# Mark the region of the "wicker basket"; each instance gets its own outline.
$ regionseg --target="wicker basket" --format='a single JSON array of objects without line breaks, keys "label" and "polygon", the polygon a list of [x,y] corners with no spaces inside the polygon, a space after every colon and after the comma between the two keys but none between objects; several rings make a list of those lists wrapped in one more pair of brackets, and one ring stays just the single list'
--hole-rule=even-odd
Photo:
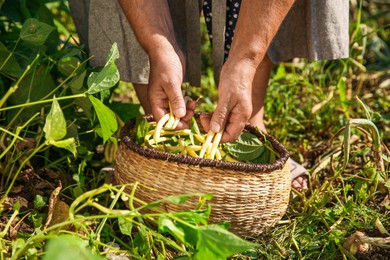
[{"label": "wicker basket", "polygon": [[[288,204],[291,185],[291,180],[287,160],[289,155],[286,149],[272,137],[267,134],[263,135],[270,141],[274,148],[281,156],[273,164],[255,164],[227,162],[173,154],[162,152],[135,144],[132,138],[129,134],[135,125],[135,120],[131,120],[122,128],[121,142],[116,156],[115,179],[118,184],[139,182],[154,189],[139,188],[136,193],[137,197],[145,201],[150,202],[158,200],[168,196],[195,193],[209,193],[213,194],[210,223],[231,222],[230,231],[242,237],[256,236],[270,228],[279,220],[285,212]],[[177,205],[165,205],[166,209],[171,211],[176,210],[194,209],[197,201],[190,200],[183,204]],[[264,136],[252,126],[247,125],[244,130],[256,135],[262,140]]]}]

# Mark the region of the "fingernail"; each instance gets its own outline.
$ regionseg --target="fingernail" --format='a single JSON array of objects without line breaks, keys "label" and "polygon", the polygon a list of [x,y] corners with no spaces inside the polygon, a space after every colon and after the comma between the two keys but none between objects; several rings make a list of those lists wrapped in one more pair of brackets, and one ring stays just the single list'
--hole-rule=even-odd
[{"label": "fingernail", "polygon": [[215,122],[211,122],[210,125],[210,130],[214,132],[214,133],[218,133],[220,130],[220,125]]},{"label": "fingernail", "polygon": [[178,108],[176,111],[176,116],[180,118],[184,116],[185,114],[185,110],[182,108]]}]

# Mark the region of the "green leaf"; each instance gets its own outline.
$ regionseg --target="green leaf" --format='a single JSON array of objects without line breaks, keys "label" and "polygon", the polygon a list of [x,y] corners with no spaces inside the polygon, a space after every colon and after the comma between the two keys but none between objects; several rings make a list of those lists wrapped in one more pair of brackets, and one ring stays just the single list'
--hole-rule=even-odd
[{"label": "green leaf", "polygon": [[60,106],[54,95],[50,112],[49,113],[46,118],[45,124],[43,130],[45,133],[45,138],[49,141],[54,141],[59,140],[66,136],[66,122],[62,111]]},{"label": "green leaf", "polygon": [[[185,242],[191,244],[194,248],[197,244],[199,231],[197,230],[199,229],[196,225],[190,226],[181,222],[177,222],[176,225],[176,226],[182,230],[183,230],[184,234]],[[190,221],[185,221],[188,222],[193,223]]]},{"label": "green leaf", "polygon": [[109,65],[110,64],[115,62],[119,57],[119,51],[117,45],[117,44],[118,43],[114,42],[111,48],[107,57],[105,66]]},{"label": "green leaf", "polygon": [[34,198],[34,208],[37,209],[44,207],[46,204],[46,198],[44,198],[44,197],[40,195],[36,195]]},{"label": "green leaf", "polygon": [[258,137],[252,134],[248,133],[242,133],[237,140],[237,141],[226,143],[225,146],[229,154],[230,154],[236,158],[241,161],[248,161],[253,160],[261,156],[264,152],[265,148],[263,144],[258,138]]},{"label": "green leaf", "polygon": [[140,116],[140,109],[141,105],[139,104],[124,103],[120,102],[112,101],[110,105],[110,108],[120,117],[122,121],[126,122],[129,120],[138,116]]},{"label": "green leaf", "polygon": [[89,76],[87,80],[88,88],[88,94],[94,94],[109,89],[119,82],[120,77],[119,72],[114,62],[119,58],[119,53],[116,42],[112,46],[105,65],[100,72],[92,72]]},{"label": "green leaf", "polygon": [[62,236],[57,236],[50,239],[48,241],[45,248],[45,252],[42,259],[45,260],[63,260],[67,259],[90,260],[95,260],[106,259],[101,256],[92,253],[92,252],[88,247],[88,241],[73,235],[60,235]]},{"label": "green leaf", "polygon": [[24,72],[23,71],[20,66],[13,53],[11,55],[11,53],[1,41],[0,43],[0,72],[11,76],[16,78],[22,76],[20,75]]},{"label": "green leaf", "polygon": [[174,204],[180,204],[184,203],[188,200],[189,196],[187,195],[180,195],[176,196],[169,196],[165,198],[164,197],[164,201],[167,201]]},{"label": "green leaf", "polygon": [[224,229],[219,226],[211,225],[207,226],[199,228],[199,235],[198,239],[197,248],[198,252],[194,255],[194,259],[224,259],[235,254],[246,251],[258,245],[244,240],[230,232]]},{"label": "green leaf", "polygon": [[84,70],[85,66],[85,63],[81,64],[81,61],[76,57],[62,57],[58,62],[57,67],[59,72],[66,76],[68,76],[72,74],[73,73],[77,74],[83,70]]},{"label": "green leaf", "polygon": [[120,77],[119,72],[115,64],[116,63],[112,63],[107,66],[103,68],[100,72],[92,72],[89,76],[87,82],[89,88],[87,92],[89,94],[94,94],[112,87],[119,81]]},{"label": "green leaf", "polygon": [[[7,101],[7,106],[23,104],[27,102],[32,102],[41,100],[45,97],[56,88],[56,84],[53,79],[51,74],[49,73],[50,67],[44,64],[38,64],[40,65],[35,65],[29,70],[33,73],[28,73],[21,81],[17,90]],[[15,109],[7,111],[7,119],[12,121],[14,117],[18,116],[21,122],[26,122],[36,113],[41,111],[42,107],[47,105],[43,103],[32,106],[29,106],[20,113],[20,109]]]},{"label": "green leaf", "polygon": [[55,27],[49,25],[38,20],[34,18],[28,18],[24,23],[20,33],[20,38],[24,41],[30,44],[35,45],[43,45],[46,41],[50,33],[55,30]]},{"label": "green leaf", "polygon": [[281,79],[285,78],[286,72],[285,73],[285,68],[283,64],[280,64],[277,69],[274,78],[273,76],[273,81],[277,81]]},{"label": "green leaf", "polygon": [[96,112],[102,130],[103,142],[104,143],[107,141],[118,128],[118,126],[114,112],[111,110],[106,106],[98,99],[90,95],[87,96],[90,100]]},{"label": "green leaf", "polygon": [[173,236],[180,241],[184,243],[185,242],[184,235],[184,231],[177,227],[171,219],[163,215],[161,215],[158,221],[158,226],[159,232],[164,233],[169,233]]},{"label": "green leaf", "polygon": [[20,211],[21,205],[22,204],[18,201],[16,201],[13,205],[12,207],[14,211]]},{"label": "green leaf", "polygon": [[75,158],[77,155],[77,147],[76,142],[74,137],[72,137],[64,140],[54,141],[52,141],[48,142],[52,145],[56,146],[56,147],[65,149],[71,152]]},{"label": "green leaf", "polygon": [[136,122],[137,128],[135,142],[140,145],[144,142],[144,138],[147,133],[151,130],[153,126],[145,119],[141,116],[140,116],[136,118]]},{"label": "green leaf", "polygon": [[132,235],[132,230],[133,226],[132,221],[130,221],[129,222],[128,217],[124,217],[120,216],[119,218],[118,216],[118,221],[120,232],[123,234],[131,237]]}]

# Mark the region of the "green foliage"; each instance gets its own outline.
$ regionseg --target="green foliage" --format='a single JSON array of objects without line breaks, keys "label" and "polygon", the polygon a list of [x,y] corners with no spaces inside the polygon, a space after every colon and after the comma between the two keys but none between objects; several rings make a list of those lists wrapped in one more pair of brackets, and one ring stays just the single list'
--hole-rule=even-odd
[{"label": "green foliage", "polygon": [[51,109],[46,118],[46,121],[43,130],[46,133],[45,138],[49,141],[56,141],[61,139],[65,137],[66,135],[66,121],[60,106],[57,100],[54,95]]},{"label": "green foliage", "polygon": [[88,241],[84,240],[73,235],[60,235],[49,239],[46,246],[44,255],[42,259],[47,260],[55,260],[76,259],[95,260],[106,259],[97,254],[93,254],[88,247]]},{"label": "green foliage", "polygon": [[[226,231],[227,225],[207,225],[212,208],[207,203],[211,196],[200,196],[198,208],[181,212],[166,212],[162,210],[167,203],[186,203],[197,194],[175,196],[149,203],[138,200],[135,186],[114,187],[100,184],[109,179],[100,169],[108,164],[107,154],[115,154],[118,119],[125,121],[138,115],[140,106],[134,98],[130,104],[108,96],[119,80],[115,62],[119,54],[114,44],[103,67],[93,68],[88,65],[88,53],[74,41],[74,26],[65,0],[6,0],[0,2],[0,207],[2,217],[0,240],[0,259],[19,259],[98,258],[102,253],[123,254],[135,259],[226,259],[343,259],[350,258],[374,259],[386,256],[387,250],[374,244],[370,253],[353,256],[343,245],[347,238],[357,230],[365,232],[370,237],[382,238],[388,236],[382,231],[390,228],[390,220],[388,198],[390,189],[389,170],[390,113],[388,72],[389,64],[388,4],[380,1],[350,1],[350,57],[344,60],[308,62],[304,60],[280,63],[273,70],[264,108],[268,132],[284,144],[294,158],[304,163],[311,173],[308,192],[296,192],[282,221],[266,234],[253,239],[253,244],[243,240]],[[202,31],[202,86],[198,88],[185,85],[183,94],[199,100],[198,110],[213,112],[217,99],[217,90],[213,77],[210,47],[204,25]],[[60,179],[64,188],[58,194],[60,200],[71,205],[61,222],[46,226],[50,204],[49,194]],[[366,117],[378,130],[373,143],[371,130],[363,125],[344,128],[348,121]],[[342,139],[341,131],[348,129],[348,138]],[[251,150],[250,157],[261,152],[259,148]],[[246,139],[241,145],[250,145]]]},{"label": "green foliage", "polygon": [[88,78],[87,82],[88,86],[87,94],[95,94],[105,90],[109,89],[118,83],[119,79],[120,79],[118,70],[114,62],[119,58],[119,54],[116,42],[114,43],[108,55],[106,63],[101,71],[97,72],[92,72]]},{"label": "green foliage", "polygon": [[112,135],[118,128],[118,123],[117,125],[115,114],[106,106],[98,99],[90,95],[88,97],[92,104],[95,109],[101,127],[103,140],[104,144]]},{"label": "green foliage", "polygon": [[38,20],[34,18],[28,18],[24,23],[20,33],[20,39],[29,44],[39,46],[44,44],[48,38],[51,32],[53,32],[56,28]]},{"label": "green foliage", "polygon": [[228,153],[238,160],[241,161],[246,162],[263,164],[266,163],[272,163],[276,159],[277,155],[269,141],[265,139],[264,143],[260,141],[258,137],[252,134],[248,133],[242,133],[236,141],[224,144],[224,147]]}]

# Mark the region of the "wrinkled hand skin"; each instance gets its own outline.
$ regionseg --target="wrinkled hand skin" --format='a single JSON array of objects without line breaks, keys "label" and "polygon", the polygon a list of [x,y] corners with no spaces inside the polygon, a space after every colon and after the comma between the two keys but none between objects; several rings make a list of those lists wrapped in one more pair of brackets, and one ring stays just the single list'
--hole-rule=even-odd
[{"label": "wrinkled hand skin", "polygon": [[185,58],[181,51],[176,52],[173,48],[164,48],[166,49],[159,50],[155,53],[150,54],[151,71],[149,81],[148,97],[151,105],[153,115],[157,121],[167,113],[169,113],[169,107],[168,103],[170,102],[172,108],[173,114],[177,117],[181,118],[185,116],[186,112],[185,102],[184,101],[181,90],[185,68]]},{"label": "wrinkled hand skin", "polygon": [[236,140],[250,118],[252,113],[252,82],[257,68],[255,68],[243,61],[237,63],[228,61],[224,65],[221,71],[218,94],[218,104],[216,109],[212,116],[203,115],[201,118],[201,122],[206,130],[211,130],[214,132],[218,132],[222,130],[220,126],[224,126],[221,142],[227,142]]},{"label": "wrinkled hand skin", "polygon": [[173,114],[177,117],[181,119],[176,129],[180,129],[189,128],[191,125],[191,119],[193,116],[196,105],[196,101],[188,101],[186,105],[182,95],[181,88],[185,71],[185,58],[182,52],[167,49],[169,50],[158,51],[158,53],[150,55],[151,65],[151,71],[148,92],[148,98],[152,109],[152,113],[157,122],[166,114],[170,112],[168,103],[170,102]]}]

